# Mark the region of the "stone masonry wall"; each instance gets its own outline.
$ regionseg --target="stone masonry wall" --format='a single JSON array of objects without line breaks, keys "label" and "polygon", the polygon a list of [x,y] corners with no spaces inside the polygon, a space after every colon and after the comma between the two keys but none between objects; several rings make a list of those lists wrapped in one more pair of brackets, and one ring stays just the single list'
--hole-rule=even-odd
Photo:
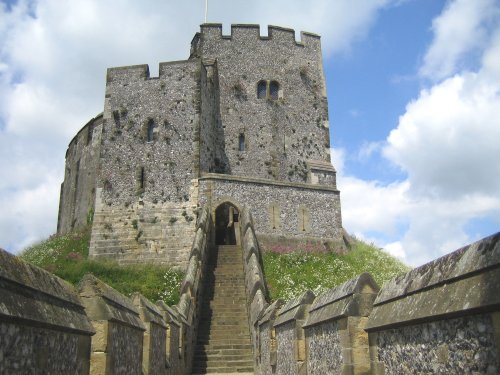
[{"label": "stone masonry wall", "polygon": [[94,331],[74,288],[69,284],[48,272],[24,262],[0,248],[0,374],[69,374],[89,374],[90,347],[91,337]]},{"label": "stone masonry wall", "polygon": [[150,78],[146,65],[108,69],[104,117],[103,142],[101,151],[100,170],[96,201],[96,212],[93,226],[90,256],[96,258],[113,258],[122,263],[131,262],[164,262],[184,268],[187,264],[189,250],[194,234],[194,222],[197,203],[196,181],[199,165],[199,156],[194,145],[199,139],[200,85],[200,60],[160,63],[159,78]]},{"label": "stone masonry wall", "polygon": [[366,327],[370,341],[370,353],[373,374],[412,374],[416,372],[449,373],[470,373],[493,374],[500,372],[500,232],[392,279],[385,284],[376,299]]},{"label": "stone masonry wall", "polygon": [[489,314],[481,314],[472,316],[414,325],[397,329],[390,329],[377,335],[378,356],[381,362],[385,364],[385,374],[407,374],[422,373],[445,374],[473,373],[482,374],[497,374],[499,369],[497,356],[498,344],[495,340],[495,327]]},{"label": "stone masonry wall", "polygon": [[[328,112],[319,36],[307,33],[301,33],[302,42],[297,44],[293,30],[269,26],[269,37],[260,37],[258,25],[231,25],[231,36],[222,36],[222,24],[202,24],[198,43],[194,43],[195,55],[216,59],[220,77],[224,77],[220,82],[220,114],[225,137],[225,149],[229,162],[228,174],[305,183],[308,179],[308,160],[330,162]],[[278,99],[271,99],[270,86],[272,80],[279,84]],[[257,86],[260,81],[265,81],[266,93],[264,98],[257,98]],[[241,151],[239,143],[240,135],[244,135],[245,147]]]},{"label": "stone masonry wall", "polygon": [[199,189],[200,193],[200,204],[210,203],[212,207],[216,207],[220,204],[227,201],[234,203],[239,207],[247,206],[251,211],[254,219],[255,233],[259,238],[259,242],[265,246],[274,238],[276,243],[283,242],[282,236],[288,239],[319,240],[322,247],[324,242],[331,242],[333,248],[341,247],[342,231],[339,194],[337,190],[325,187],[319,187],[315,188],[310,185],[298,184],[293,185],[287,184],[272,183],[266,184],[266,181],[218,175],[207,175],[200,179]]},{"label": "stone masonry wall", "polygon": [[69,144],[66,154],[65,171],[65,179],[61,186],[57,232],[63,234],[86,225],[91,221],[93,216],[96,187],[96,181],[99,169],[99,161],[101,142],[101,135],[103,118],[101,114],[89,121],[78,133]]}]

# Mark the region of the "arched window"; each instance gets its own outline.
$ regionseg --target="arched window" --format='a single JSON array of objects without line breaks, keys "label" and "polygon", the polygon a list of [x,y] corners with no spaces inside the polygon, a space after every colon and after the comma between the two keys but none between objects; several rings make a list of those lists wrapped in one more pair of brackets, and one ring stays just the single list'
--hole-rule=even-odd
[{"label": "arched window", "polygon": [[278,82],[274,81],[271,81],[270,83],[270,87],[269,94],[271,99],[276,100],[278,99],[279,87],[279,86]]},{"label": "arched window", "polygon": [[240,134],[239,137],[239,151],[245,151],[245,136],[244,134]]},{"label": "arched window", "polygon": [[262,80],[262,81],[259,82],[257,86],[257,98],[261,99],[262,98],[266,98],[267,94],[267,82]]},{"label": "arched window", "polygon": [[153,120],[150,120],[148,124],[147,131],[147,141],[149,142],[153,142],[154,138],[154,124]]}]

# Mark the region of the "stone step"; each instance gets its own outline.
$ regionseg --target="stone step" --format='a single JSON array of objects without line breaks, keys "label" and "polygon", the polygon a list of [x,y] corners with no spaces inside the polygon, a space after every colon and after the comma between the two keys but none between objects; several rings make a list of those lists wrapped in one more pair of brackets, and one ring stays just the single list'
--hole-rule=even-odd
[{"label": "stone step", "polygon": [[209,261],[207,271],[205,287],[197,337],[197,343],[193,363],[192,374],[203,374],[212,373],[216,374],[243,373],[253,374],[253,351],[248,323],[248,315],[242,249],[238,246],[219,246],[215,255]]},{"label": "stone step", "polygon": [[205,367],[193,367],[192,371],[192,375],[204,375],[210,373],[217,374],[221,374],[227,375],[237,373],[241,375],[245,375],[254,374],[253,370],[253,366],[251,367],[247,367],[235,369],[231,367],[203,368]]}]

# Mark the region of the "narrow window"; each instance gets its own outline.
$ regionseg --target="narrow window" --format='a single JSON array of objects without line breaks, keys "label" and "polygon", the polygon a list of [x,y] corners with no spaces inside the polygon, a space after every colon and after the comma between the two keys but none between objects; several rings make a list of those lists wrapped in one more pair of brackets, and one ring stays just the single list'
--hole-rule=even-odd
[{"label": "narrow window", "polygon": [[310,230],[310,221],[309,212],[308,208],[302,205],[298,208],[298,230],[301,232],[309,232]]},{"label": "narrow window", "polygon": [[87,145],[91,143],[93,134],[94,126],[92,123],[88,125],[87,132]]},{"label": "narrow window", "polygon": [[140,189],[144,189],[145,176],[145,172],[144,167],[140,167],[139,176],[139,187]]},{"label": "narrow window", "polygon": [[147,133],[147,141],[149,142],[153,142],[154,138],[154,124],[153,120],[150,120],[148,124]]},{"label": "narrow window", "polygon": [[271,81],[270,84],[270,98],[274,100],[278,100],[279,86],[278,82],[274,81]]},{"label": "narrow window", "polygon": [[245,151],[245,136],[244,134],[240,134],[239,137],[239,151]]},{"label": "narrow window", "polygon": [[261,99],[262,98],[266,98],[267,94],[267,82],[265,81],[261,81],[258,83],[257,90],[257,98]]}]

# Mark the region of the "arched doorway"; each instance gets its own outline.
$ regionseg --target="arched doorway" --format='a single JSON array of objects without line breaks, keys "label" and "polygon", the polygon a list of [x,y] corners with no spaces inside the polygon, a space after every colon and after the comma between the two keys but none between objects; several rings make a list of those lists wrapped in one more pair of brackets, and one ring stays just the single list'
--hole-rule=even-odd
[{"label": "arched doorway", "polygon": [[237,207],[230,203],[226,202],[218,206],[215,211],[215,240],[217,245],[236,245],[240,243],[239,239],[240,235],[239,230],[239,211]]}]

